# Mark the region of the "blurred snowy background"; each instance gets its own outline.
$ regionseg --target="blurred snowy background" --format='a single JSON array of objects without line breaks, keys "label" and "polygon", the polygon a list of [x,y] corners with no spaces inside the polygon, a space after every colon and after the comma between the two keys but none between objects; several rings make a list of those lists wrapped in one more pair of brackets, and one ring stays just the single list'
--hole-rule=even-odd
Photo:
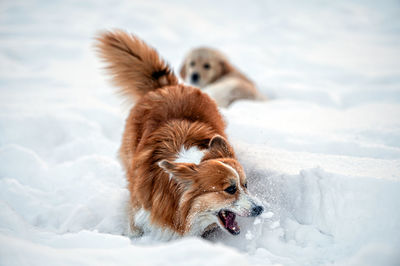
[{"label": "blurred snowy background", "polygon": [[[2,0],[0,4],[0,265],[400,265],[400,4],[399,0],[387,1],[150,1],[44,0],[40,1]],[[121,28],[137,34],[157,49],[177,71],[186,52],[200,44],[219,48],[259,86],[260,90],[273,100],[265,103],[239,102],[222,111],[228,122],[228,134],[248,174],[250,190],[263,200],[268,210],[260,219],[241,219],[242,233],[236,237],[220,235],[209,241],[193,238],[167,243],[162,243],[145,238],[131,240],[121,235],[123,224],[122,205],[128,194],[123,173],[116,156],[128,107],[116,96],[93,51],[93,37],[99,30]]]}]

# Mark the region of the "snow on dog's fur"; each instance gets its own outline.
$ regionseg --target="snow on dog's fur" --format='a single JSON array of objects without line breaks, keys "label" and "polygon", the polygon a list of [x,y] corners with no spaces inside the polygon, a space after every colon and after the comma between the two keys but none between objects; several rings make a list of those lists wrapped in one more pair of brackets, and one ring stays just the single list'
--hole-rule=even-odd
[{"label": "snow on dog's fur", "polygon": [[179,84],[177,78],[168,66],[159,56],[155,50],[136,37],[121,31],[101,33],[97,39],[97,47],[100,55],[106,62],[115,84],[120,87],[122,94],[135,98],[136,102],[127,119],[120,150],[120,158],[125,169],[130,193],[130,198],[128,214],[130,219],[130,233],[135,236],[147,233],[166,239],[187,235],[201,235],[207,231],[219,226],[232,234],[240,234],[240,228],[235,220],[236,216],[257,216],[264,210],[248,192],[245,174],[226,138],[224,130],[225,124],[213,100],[196,88]]}]

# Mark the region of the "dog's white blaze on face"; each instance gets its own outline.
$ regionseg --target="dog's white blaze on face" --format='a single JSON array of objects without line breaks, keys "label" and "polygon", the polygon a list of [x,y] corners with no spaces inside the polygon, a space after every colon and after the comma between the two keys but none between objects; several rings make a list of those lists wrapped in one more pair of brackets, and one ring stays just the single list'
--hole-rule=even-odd
[{"label": "dog's white blaze on face", "polygon": [[193,146],[188,149],[185,149],[183,146],[181,149],[179,153],[178,152],[178,157],[175,161],[175,162],[180,163],[189,163],[200,164],[201,161],[204,156],[205,152],[201,150],[197,147],[195,146]]},{"label": "dog's white blaze on face", "polygon": [[231,171],[236,179],[237,179],[238,185],[239,189],[240,187],[240,177],[238,173],[234,168],[227,164],[220,161],[216,161],[218,162],[225,167]]},{"label": "dog's white blaze on face", "polygon": [[238,200],[233,203],[229,208],[230,209],[234,211],[241,216],[250,216],[251,212],[251,209],[257,204],[257,200],[251,196],[245,191],[243,189],[241,185],[240,177],[237,171],[231,166],[225,163],[219,161],[217,161],[223,165],[232,172],[237,181],[236,186],[238,190],[239,194],[239,196]]},{"label": "dog's white blaze on face", "polygon": [[257,205],[257,200],[251,196],[246,192],[245,192],[240,184],[240,177],[238,173],[234,168],[227,164],[220,162],[222,164],[227,168],[233,173],[237,180],[237,182],[236,186],[238,190],[239,194],[239,198],[230,206],[226,209],[234,211],[237,214],[241,216],[250,216],[251,214],[252,208]]}]

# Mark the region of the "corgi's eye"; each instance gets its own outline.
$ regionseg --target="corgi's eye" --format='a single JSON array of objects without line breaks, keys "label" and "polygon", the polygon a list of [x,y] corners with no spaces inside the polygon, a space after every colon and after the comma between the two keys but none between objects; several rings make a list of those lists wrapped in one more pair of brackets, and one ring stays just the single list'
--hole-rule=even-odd
[{"label": "corgi's eye", "polygon": [[247,187],[247,181],[244,185],[244,186],[247,190],[248,185]]},{"label": "corgi's eye", "polygon": [[208,63],[206,63],[203,65],[204,69],[210,69],[210,64]]},{"label": "corgi's eye", "polygon": [[190,66],[193,66],[191,67],[195,66],[195,62],[193,61],[191,61],[190,64]]},{"label": "corgi's eye", "polygon": [[235,194],[236,190],[237,190],[236,185],[232,185],[230,186],[224,190],[226,192],[230,194]]}]

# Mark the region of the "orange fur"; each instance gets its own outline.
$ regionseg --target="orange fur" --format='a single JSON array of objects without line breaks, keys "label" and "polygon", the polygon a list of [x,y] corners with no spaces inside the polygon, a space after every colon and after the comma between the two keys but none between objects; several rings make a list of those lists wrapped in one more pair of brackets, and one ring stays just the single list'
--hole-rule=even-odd
[{"label": "orange fur", "polygon": [[108,70],[113,77],[113,81],[116,86],[120,88],[120,93],[126,96],[140,97],[146,94],[149,90],[153,90],[168,85],[178,85],[178,80],[167,65],[159,56],[155,50],[136,37],[119,30],[113,32],[106,32],[100,35],[97,39],[97,46],[100,57],[108,64]]},{"label": "orange fur", "polygon": [[[200,212],[221,207],[238,199],[239,195],[232,195],[222,192],[233,182],[237,182],[229,166],[240,175],[240,186],[245,190],[245,176],[240,164],[236,161],[233,149],[227,142],[224,131],[225,124],[214,101],[208,96],[196,88],[177,84],[177,78],[163,61],[159,57],[156,51],[134,36],[121,31],[102,33],[97,39],[97,46],[101,56],[108,64],[108,69],[114,78],[114,83],[122,88],[122,93],[138,99],[127,118],[120,151],[120,158],[125,169],[130,193],[131,225],[132,231],[141,231],[135,220],[138,210],[142,209],[150,212],[150,223],[155,226],[168,229],[179,235],[188,234],[194,225],[194,217]],[[174,162],[182,148],[196,147],[205,153],[200,164]]]}]

